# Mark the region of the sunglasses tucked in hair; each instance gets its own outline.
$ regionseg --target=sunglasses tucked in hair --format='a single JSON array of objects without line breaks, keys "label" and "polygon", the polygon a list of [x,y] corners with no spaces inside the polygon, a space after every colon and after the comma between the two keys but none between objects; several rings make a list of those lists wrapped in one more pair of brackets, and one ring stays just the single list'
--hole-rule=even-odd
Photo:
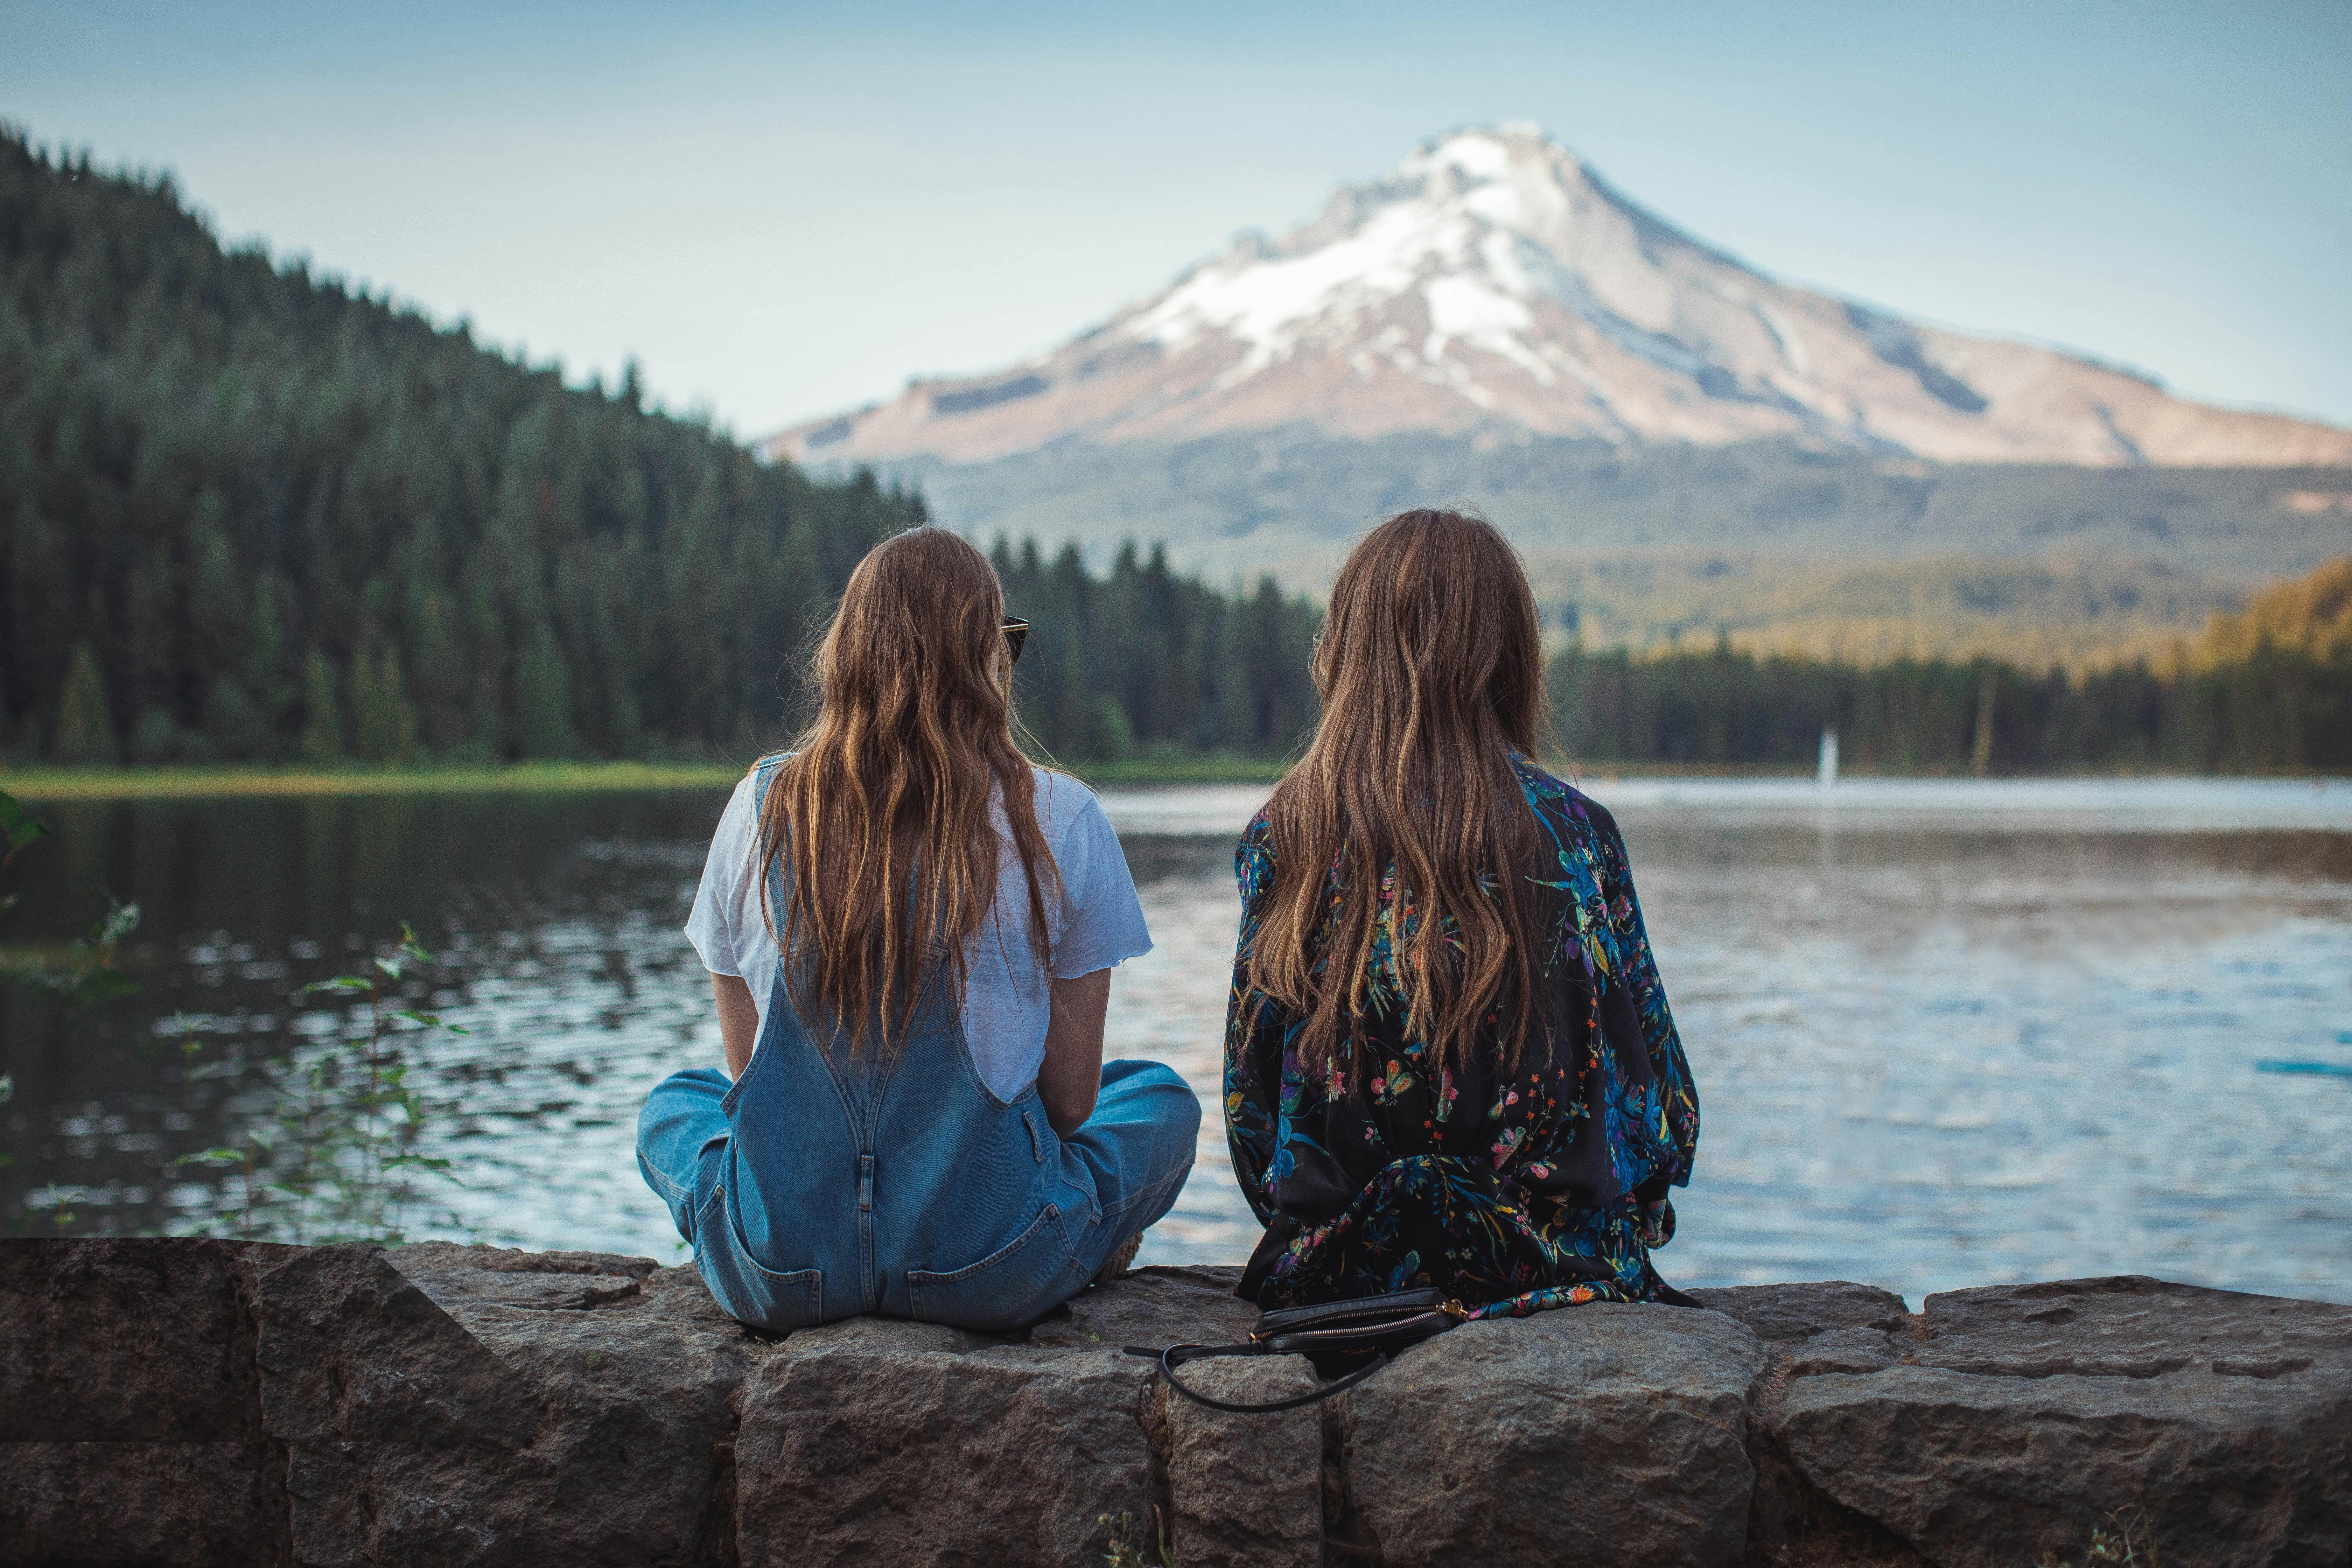
[{"label": "sunglasses tucked in hair", "polygon": [[1008,649],[1008,657],[1012,662],[1017,663],[1022,656],[1032,625],[1023,618],[1007,616],[1003,618],[1002,630]]}]

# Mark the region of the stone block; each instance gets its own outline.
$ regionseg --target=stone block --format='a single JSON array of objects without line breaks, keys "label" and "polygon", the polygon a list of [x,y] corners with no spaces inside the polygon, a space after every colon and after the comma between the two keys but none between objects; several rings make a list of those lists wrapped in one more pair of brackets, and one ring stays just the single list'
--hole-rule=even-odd
[{"label": "stone block", "polygon": [[[733,1418],[729,1401],[751,1359],[742,1330],[698,1310],[699,1281],[619,1272],[597,1254],[572,1260],[572,1268],[467,1268],[464,1257],[411,1258],[439,1297],[431,1299],[376,1248],[320,1247],[259,1276],[259,1353],[267,1433],[285,1446],[291,1537],[300,1563],[685,1564],[716,1560],[730,1532],[724,1497]],[[517,1304],[516,1278],[554,1280],[535,1305]],[[616,1299],[605,1286],[564,1286],[563,1282],[626,1279],[635,1289]]]},{"label": "stone block", "polygon": [[257,1260],[289,1256],[299,1249],[222,1241],[127,1237],[0,1240],[0,1563],[268,1563],[280,1562],[285,1503],[283,1454],[263,1439],[251,1300]]},{"label": "stone block", "polygon": [[1032,1329],[1025,1340],[1030,1345],[1085,1349],[1132,1345],[1160,1348],[1177,1343],[1232,1343],[1245,1341],[1259,1310],[1233,1294],[1240,1269],[1152,1266],[1129,1273],[1112,1285],[1086,1289]]},{"label": "stone block", "polygon": [[[1321,1563],[1324,1533],[1322,1410],[1319,1405],[1256,1415],[1217,1412],[1188,1400],[1163,1387],[1172,1545],[1179,1568],[1315,1568]],[[1311,1392],[1318,1382],[1304,1356],[1202,1361],[1179,1369],[1187,1384],[1211,1397],[1239,1403],[1267,1403]]]},{"label": "stone block", "polygon": [[1537,1564],[1591,1561],[1694,1568],[1741,1561],[1755,1475],[1746,1446],[1747,1405],[1768,1356],[1754,1333],[1720,1313],[1662,1306],[1593,1303],[1517,1320],[1470,1323],[1411,1349],[1367,1384],[1339,1397],[1339,1455],[1349,1542],[1390,1568],[1428,1563]]},{"label": "stone block", "polygon": [[289,1256],[300,1249],[210,1240],[152,1238],[0,1239],[0,1441],[96,1442],[245,1442],[259,1436],[259,1402],[250,1300],[257,1258]]},{"label": "stone block", "polygon": [[1723,1313],[1746,1325],[1765,1343],[1781,1346],[1836,1330],[1856,1328],[1899,1331],[1907,1325],[1909,1315],[1902,1297],[1880,1288],[1846,1281],[1822,1281],[1696,1289],[1687,1293],[1708,1310]]},{"label": "stone block", "polygon": [[11,1568],[274,1568],[289,1561],[285,1525],[282,1455],[269,1442],[252,1440],[162,1442],[0,1442],[0,1564]]},{"label": "stone block", "polygon": [[1765,1415],[1771,1433],[1810,1485],[1843,1509],[1901,1539],[1939,1568],[2030,1563],[2044,1552],[2080,1553],[2095,1527],[2119,1509],[2146,1509],[2166,1560],[2213,1564],[2344,1563],[2352,1553],[2352,1308],[2236,1294],[2131,1277],[1982,1289],[1929,1297],[1921,1331],[1899,1362],[1874,1370],[1798,1374]]},{"label": "stone block", "polygon": [[1013,1344],[932,1325],[865,1317],[797,1332],[754,1367],[744,1389],[735,1445],[737,1541],[743,1568],[822,1568],[825,1564],[961,1565],[1064,1564],[1100,1560],[1108,1540],[1105,1520],[1151,1518],[1153,1462],[1145,1430],[1156,1395],[1149,1363],[1104,1349]]}]

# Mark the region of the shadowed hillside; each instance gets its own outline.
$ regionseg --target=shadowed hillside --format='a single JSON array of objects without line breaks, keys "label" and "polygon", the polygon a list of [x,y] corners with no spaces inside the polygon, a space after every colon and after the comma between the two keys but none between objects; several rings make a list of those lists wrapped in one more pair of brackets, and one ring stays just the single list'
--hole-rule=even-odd
[{"label": "shadowed hillside", "polygon": [[[490,761],[521,758],[754,755],[780,734],[789,656],[871,543],[925,517],[920,499],[860,474],[816,482],[789,464],[763,464],[719,431],[645,408],[637,385],[567,387],[557,367],[528,365],[380,299],[252,250],[225,250],[167,178],[125,176],[35,152],[11,132],[0,145],[0,754],[20,762]],[[1244,605],[1150,565],[1099,584],[1075,565],[1036,566],[1012,585],[1040,626],[1040,738],[1077,758],[1152,743],[1280,752],[1300,706],[1311,612],[1264,595]],[[1129,582],[1176,608],[1158,619],[1128,609]]]}]

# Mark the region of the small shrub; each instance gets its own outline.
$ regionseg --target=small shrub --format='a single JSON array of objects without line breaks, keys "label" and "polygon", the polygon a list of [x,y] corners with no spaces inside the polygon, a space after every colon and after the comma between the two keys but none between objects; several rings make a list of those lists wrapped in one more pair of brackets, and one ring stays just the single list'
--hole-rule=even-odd
[{"label": "small shrub", "polygon": [[1107,1546],[1103,1560],[1108,1568],[1174,1568],[1174,1558],[1158,1507],[1152,1508],[1151,1541],[1140,1540],[1147,1527],[1129,1511],[1097,1516],[1108,1535]]},{"label": "small shrub", "polygon": [[2087,1546],[2079,1558],[2063,1558],[2055,1553],[2045,1553],[2034,1568],[2089,1568],[2095,1564],[2116,1564],[2126,1568],[2163,1568],[2152,1518],[2143,1507],[2115,1510],[2103,1524],[2094,1525]]}]

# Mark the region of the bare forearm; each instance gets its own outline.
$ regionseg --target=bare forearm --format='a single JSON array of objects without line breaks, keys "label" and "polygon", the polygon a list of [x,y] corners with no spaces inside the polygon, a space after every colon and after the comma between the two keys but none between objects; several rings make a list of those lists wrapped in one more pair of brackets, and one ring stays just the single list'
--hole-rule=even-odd
[{"label": "bare forearm", "polygon": [[1092,1114],[1100,1087],[1104,1027],[1111,971],[1106,969],[1075,979],[1052,981],[1052,1008],[1045,1056],[1037,1078],[1038,1097],[1057,1136],[1068,1137]]},{"label": "bare forearm", "polygon": [[760,1015],[749,986],[740,976],[710,974],[721,1035],[726,1066],[730,1078],[740,1078],[749,1066],[757,1040]]}]

